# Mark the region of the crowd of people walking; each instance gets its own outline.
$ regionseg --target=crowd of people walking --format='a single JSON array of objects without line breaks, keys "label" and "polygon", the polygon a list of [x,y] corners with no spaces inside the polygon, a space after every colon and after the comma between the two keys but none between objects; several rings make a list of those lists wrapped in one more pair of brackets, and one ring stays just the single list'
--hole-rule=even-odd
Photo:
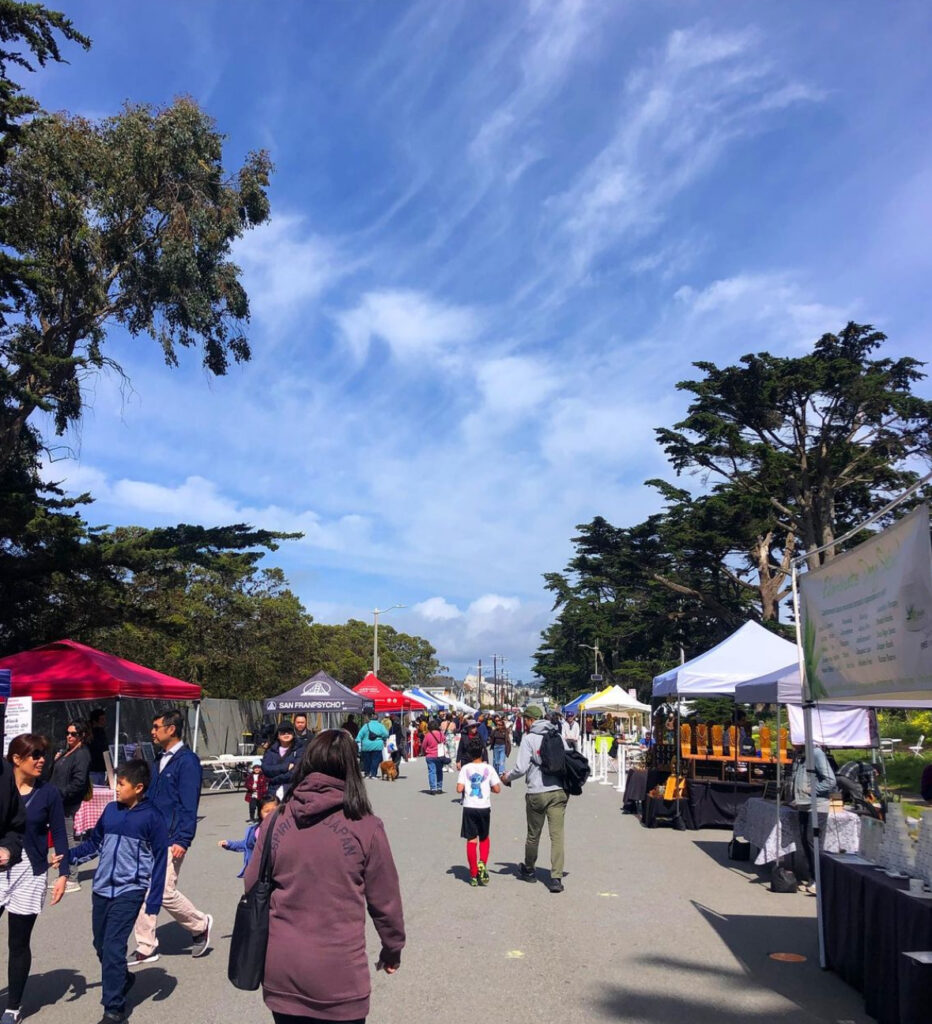
[{"label": "crowd of people walking", "polygon": [[[311,733],[304,715],[282,722],[245,782],[249,819],[244,837],[220,840],[218,846],[243,855],[239,876],[248,890],[255,883],[266,843],[270,844],[274,874],[263,996],[276,1024],[318,1021],[364,1022],[369,1009],[370,979],[365,947],[367,912],[383,944],[377,966],[390,975],[399,969],[406,934],[398,877],[383,823],[373,813],[365,785],[387,767],[422,755],[426,761],[430,794],[442,792],[444,775],[452,772],[463,804],[460,834],[465,840],[471,886],[489,885],[492,797],[518,778],[526,778],[527,835],[518,877],[534,882],[541,832],[546,821],[551,839],[550,891],[563,891],[563,825],[567,799],[560,779],[546,773],[540,746],[548,735],[561,737],[566,748],[565,724],[545,718],[538,707],[513,716],[442,714],[411,723],[407,732],[398,717],[349,719],[340,728]],[[201,958],[210,946],[214,918],[179,889],[181,871],[196,836],[202,781],[201,761],[183,740],[184,715],[174,708],[155,716],[150,730],[156,761],[130,760],[119,763],[109,780],[116,793],[89,834],[75,835],[75,814],[92,791],[102,734],[106,745],[106,715],[97,712],[89,722],[68,721],[61,750],[51,757],[47,738],[32,733],[14,737],[0,772],[0,908],[8,917],[8,997],[0,1024],[18,1024],[31,965],[31,938],[38,915],[81,887],[71,875],[79,865],[96,859],[89,929],[101,967],[102,1024],[123,1024],[128,1018],[136,969],[159,960],[157,917],[163,909],[190,934],[190,955]],[[316,885],[307,886],[306,866],[314,863]]]}]

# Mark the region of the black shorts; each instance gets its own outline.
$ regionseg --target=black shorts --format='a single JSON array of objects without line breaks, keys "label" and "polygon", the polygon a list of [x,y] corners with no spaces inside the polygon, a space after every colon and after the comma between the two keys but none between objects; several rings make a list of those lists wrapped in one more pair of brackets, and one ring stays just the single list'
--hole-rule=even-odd
[{"label": "black shorts", "polygon": [[461,837],[468,840],[477,839],[483,841],[489,837],[491,808],[472,808],[464,807],[462,813]]}]

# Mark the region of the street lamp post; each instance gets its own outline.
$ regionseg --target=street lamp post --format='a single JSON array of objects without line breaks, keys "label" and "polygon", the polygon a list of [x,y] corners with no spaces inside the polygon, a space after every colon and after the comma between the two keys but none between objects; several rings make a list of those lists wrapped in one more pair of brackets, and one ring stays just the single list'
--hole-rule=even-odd
[{"label": "street lamp post", "polygon": [[379,615],[386,613],[392,610],[405,608],[406,606],[402,604],[396,604],[385,609],[381,609],[377,608],[373,609],[374,623],[373,658],[373,673],[378,677],[379,669],[378,640],[378,635]]}]

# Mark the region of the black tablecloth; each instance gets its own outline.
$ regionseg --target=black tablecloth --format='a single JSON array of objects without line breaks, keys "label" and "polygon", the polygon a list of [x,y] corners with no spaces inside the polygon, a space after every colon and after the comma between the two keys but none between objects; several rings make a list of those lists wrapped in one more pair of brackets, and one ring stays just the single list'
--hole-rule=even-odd
[{"label": "black tablecloth", "polygon": [[642,820],[643,825],[648,828],[654,828],[661,824],[669,825],[679,830],[695,828],[687,800],[682,799],[678,800],[665,800],[661,798],[647,796],[644,801]]},{"label": "black tablecloth", "polygon": [[670,773],[667,769],[655,769],[633,769],[628,772],[623,799],[623,804],[639,803],[645,800],[647,793],[656,786],[663,786]]},{"label": "black tablecloth", "polygon": [[903,890],[909,888],[905,879],[893,879],[872,867],[849,863],[824,853],[820,859],[821,885],[827,964],[846,981],[864,994],[866,1012],[883,1024],[927,1024],[932,1018],[932,965],[919,965],[901,955],[907,951],[932,950],[932,900],[917,899]]},{"label": "black tablecloth", "polygon": [[692,828],[721,827],[732,828],[739,807],[750,798],[762,796],[763,786],[738,782],[726,782],[713,780],[689,779],[687,783],[686,797],[693,823]]}]

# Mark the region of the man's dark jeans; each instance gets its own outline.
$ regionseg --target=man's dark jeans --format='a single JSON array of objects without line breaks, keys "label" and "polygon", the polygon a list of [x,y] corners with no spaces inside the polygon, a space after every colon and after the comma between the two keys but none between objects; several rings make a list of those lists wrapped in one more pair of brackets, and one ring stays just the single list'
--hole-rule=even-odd
[{"label": "man's dark jeans", "polygon": [[127,966],[128,941],[143,903],[144,893],[140,892],[116,897],[111,899],[92,893],[92,926],[94,947],[102,966],[102,1003],[106,1012],[123,1013],[125,1006],[124,994],[128,971]]}]

